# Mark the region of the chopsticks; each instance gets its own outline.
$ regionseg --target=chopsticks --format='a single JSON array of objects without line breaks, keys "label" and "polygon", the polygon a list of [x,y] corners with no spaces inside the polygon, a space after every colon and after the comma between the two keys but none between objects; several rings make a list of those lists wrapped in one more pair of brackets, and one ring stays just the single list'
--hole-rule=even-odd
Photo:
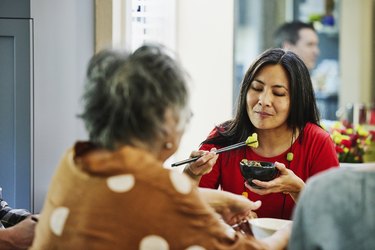
[{"label": "chopsticks", "polygon": [[[257,140],[249,142],[248,143],[248,140],[235,144],[222,148],[218,149],[216,152],[216,154],[218,154],[231,150],[239,148],[244,146],[254,144],[259,142]],[[197,156],[188,159],[177,162],[172,164],[171,166],[174,167],[189,163],[193,162],[199,159],[202,156]]]}]

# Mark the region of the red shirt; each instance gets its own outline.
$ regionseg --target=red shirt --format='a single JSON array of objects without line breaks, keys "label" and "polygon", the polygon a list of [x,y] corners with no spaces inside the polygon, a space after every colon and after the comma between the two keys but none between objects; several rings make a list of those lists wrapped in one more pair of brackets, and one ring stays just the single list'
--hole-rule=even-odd
[{"label": "red shirt", "polygon": [[[218,159],[211,172],[203,176],[200,181],[199,186],[203,187],[216,189],[220,187],[223,190],[238,194],[242,194],[245,190],[248,194],[248,198],[253,201],[262,200],[262,205],[259,209],[255,211],[259,217],[266,217],[290,219],[295,204],[290,196],[280,193],[276,193],[265,195],[259,195],[251,192],[244,187],[244,179],[241,174],[239,166],[241,159],[247,159],[252,160],[284,163],[286,167],[290,169],[305,182],[310,177],[320,172],[339,165],[333,142],[328,133],[318,126],[314,124],[308,123],[304,130],[303,139],[302,143],[299,143],[299,138],[294,142],[291,148],[294,156],[292,162],[286,161],[286,156],[289,150],[275,157],[263,157],[257,154],[249,147],[244,147],[226,152],[220,154]],[[212,144],[205,144],[201,146],[201,150],[210,150],[212,147],[221,148]]]}]

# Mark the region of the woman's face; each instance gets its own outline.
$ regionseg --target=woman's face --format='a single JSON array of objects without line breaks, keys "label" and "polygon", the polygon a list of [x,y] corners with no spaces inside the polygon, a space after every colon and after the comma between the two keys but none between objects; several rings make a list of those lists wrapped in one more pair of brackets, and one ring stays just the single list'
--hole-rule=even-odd
[{"label": "woman's face", "polygon": [[275,65],[266,65],[256,74],[254,79],[251,83],[246,97],[247,107],[247,112],[250,120],[257,129],[275,129],[283,126],[287,126],[287,120],[290,109],[290,95],[289,86],[290,86],[286,71],[284,69],[281,65],[277,64]]}]

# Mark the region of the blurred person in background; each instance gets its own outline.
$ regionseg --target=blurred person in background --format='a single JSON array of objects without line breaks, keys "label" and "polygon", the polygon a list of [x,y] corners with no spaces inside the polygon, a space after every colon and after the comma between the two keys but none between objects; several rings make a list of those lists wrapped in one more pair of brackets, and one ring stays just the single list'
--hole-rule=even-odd
[{"label": "blurred person in background", "polygon": [[274,35],[274,46],[277,48],[281,48],[292,51],[296,54],[302,59],[306,66],[310,71],[315,68],[318,56],[320,51],[319,48],[319,39],[317,33],[312,24],[308,24],[300,21],[293,21],[282,24],[275,32]]},{"label": "blurred person in background", "polygon": [[317,60],[320,53],[319,44],[319,37],[313,25],[299,21],[293,21],[282,24],[274,33],[274,46],[280,48],[292,51],[298,55],[303,61],[310,72],[312,82],[316,95],[318,107],[323,118],[332,120],[336,119],[336,111],[338,108],[337,94],[339,85],[339,69],[337,60],[331,59],[323,59],[317,66]]},{"label": "blurred person in background", "polygon": [[31,246],[33,239],[34,235],[34,231],[37,219],[37,215],[31,215],[31,213],[24,209],[14,209],[8,206],[7,202],[0,198],[0,250],[11,250],[26,249]]}]

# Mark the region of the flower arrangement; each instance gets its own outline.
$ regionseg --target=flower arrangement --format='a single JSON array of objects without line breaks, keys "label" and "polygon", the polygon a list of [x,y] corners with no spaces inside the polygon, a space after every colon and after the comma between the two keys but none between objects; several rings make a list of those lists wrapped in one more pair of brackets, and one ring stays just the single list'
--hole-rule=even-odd
[{"label": "flower arrangement", "polygon": [[359,125],[354,126],[350,123],[343,121],[345,122],[336,122],[329,128],[328,132],[330,133],[331,137],[335,144],[336,150],[338,156],[339,162],[354,163],[364,163],[364,156],[367,150],[370,146],[372,142],[373,132],[375,131],[368,132],[363,126]]}]

